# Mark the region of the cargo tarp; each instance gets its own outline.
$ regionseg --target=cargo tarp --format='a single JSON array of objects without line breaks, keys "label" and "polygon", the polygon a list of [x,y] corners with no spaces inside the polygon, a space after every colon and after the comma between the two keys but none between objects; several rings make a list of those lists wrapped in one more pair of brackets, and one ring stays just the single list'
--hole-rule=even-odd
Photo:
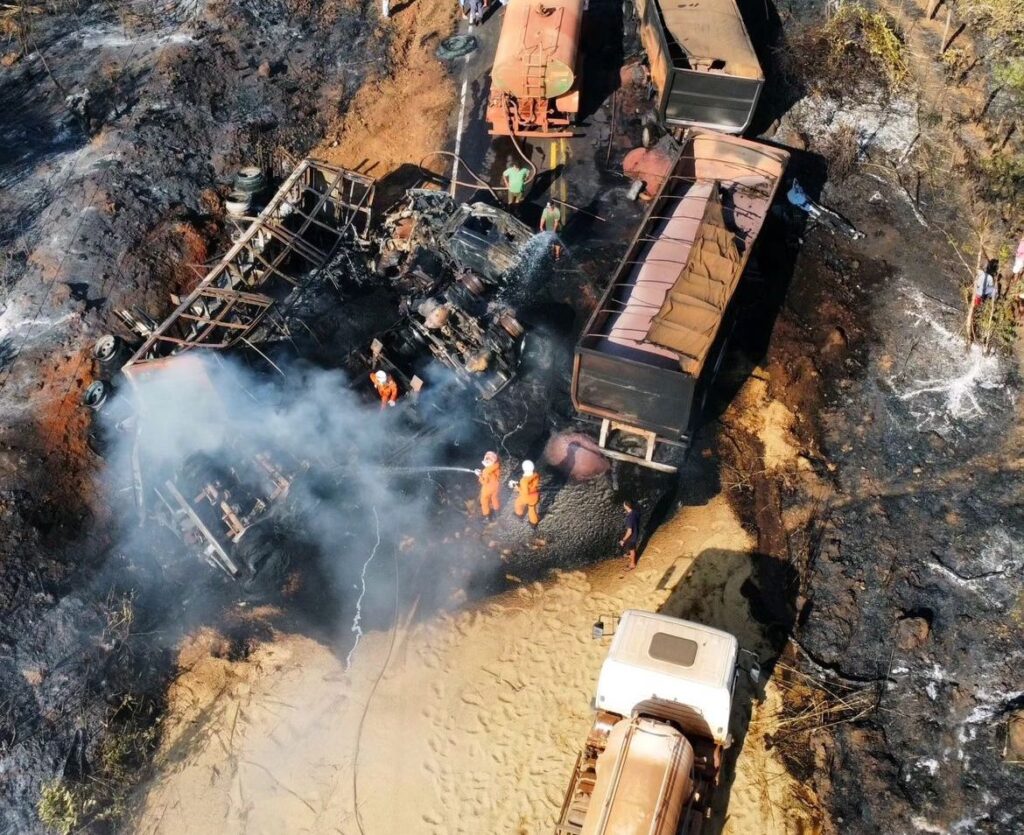
[{"label": "cargo tarp", "polygon": [[725,310],[733,294],[742,272],[742,260],[734,242],[735,233],[727,228],[717,183],[706,204],[700,226],[684,267],[668,293],[660,309],[653,319],[644,341],[678,353],[683,372],[697,376],[714,341]]}]

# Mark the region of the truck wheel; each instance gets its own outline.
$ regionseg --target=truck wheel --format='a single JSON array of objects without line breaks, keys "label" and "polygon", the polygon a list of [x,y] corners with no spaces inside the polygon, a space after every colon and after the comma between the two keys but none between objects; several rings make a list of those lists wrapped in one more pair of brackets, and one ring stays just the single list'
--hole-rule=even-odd
[{"label": "truck wheel", "polygon": [[485,289],[484,285],[480,278],[474,274],[469,272],[460,274],[459,281],[466,290],[474,296],[478,296],[482,295]]},{"label": "truck wheel", "polygon": [[95,380],[87,388],[82,398],[82,403],[93,411],[100,411],[112,393],[112,386],[106,380]]},{"label": "truck wheel", "polygon": [[498,320],[500,325],[514,340],[524,335],[525,330],[522,325],[518,321],[515,316],[510,313],[503,313]]},{"label": "truck wheel", "polygon": [[123,341],[115,335],[111,334],[104,334],[97,339],[94,344],[92,350],[93,356],[103,368],[107,368],[115,364],[119,357],[124,345]]}]

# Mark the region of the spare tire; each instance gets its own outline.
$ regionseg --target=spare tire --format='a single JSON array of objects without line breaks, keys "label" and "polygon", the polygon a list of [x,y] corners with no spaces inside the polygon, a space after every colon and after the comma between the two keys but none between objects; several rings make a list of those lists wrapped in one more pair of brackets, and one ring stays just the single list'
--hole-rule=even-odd
[{"label": "spare tire", "polygon": [[452,60],[469,54],[476,50],[478,45],[476,37],[469,35],[454,35],[442,41],[438,46],[435,52],[436,56],[443,60]]}]

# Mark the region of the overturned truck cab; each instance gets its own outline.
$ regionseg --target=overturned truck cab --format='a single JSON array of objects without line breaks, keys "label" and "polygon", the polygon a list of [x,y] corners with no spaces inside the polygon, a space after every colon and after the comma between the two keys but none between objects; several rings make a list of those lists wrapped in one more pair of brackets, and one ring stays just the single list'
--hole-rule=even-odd
[{"label": "overturned truck cab", "polygon": [[[578,412],[601,420],[600,445],[608,456],[667,471],[676,469],[654,459],[658,442],[685,447],[723,357],[729,328],[725,326],[731,301],[776,192],[788,160],[787,152],[741,139],[707,132],[691,132],[576,345],[571,388],[572,401]],[[642,440],[646,448],[641,456],[610,448],[612,433],[618,431]]]},{"label": "overturned truck cab", "polygon": [[378,270],[391,280],[403,297],[404,317],[372,341],[368,361],[375,369],[382,368],[396,376],[407,390],[418,392],[432,376],[437,381],[449,373],[459,385],[475,389],[484,400],[496,396],[515,376],[522,350],[524,331],[503,291],[514,278],[521,264],[524,248],[534,235],[530,229],[502,209],[482,203],[458,204],[444,192],[428,189],[414,189],[383,219]]}]

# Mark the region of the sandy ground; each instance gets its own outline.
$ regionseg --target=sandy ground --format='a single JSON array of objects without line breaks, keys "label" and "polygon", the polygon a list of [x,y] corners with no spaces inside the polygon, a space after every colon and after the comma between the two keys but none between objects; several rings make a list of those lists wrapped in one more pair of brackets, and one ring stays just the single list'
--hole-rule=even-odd
[{"label": "sandy ground", "polygon": [[392,4],[395,11],[386,26],[390,41],[391,66],[358,90],[348,108],[313,155],[345,167],[370,174],[379,180],[406,164],[418,164],[429,152],[444,148],[448,118],[455,96],[454,85],[445,66],[434,54],[438,44],[455,30],[458,4],[449,0],[405,0]]},{"label": "sandy ground", "polygon": [[[751,571],[751,541],[721,494],[703,506],[682,507],[652,538],[635,573],[623,573],[620,559],[523,587],[471,610],[415,622],[415,605],[405,593],[397,629],[365,636],[349,673],[332,649],[300,635],[280,635],[241,661],[228,661],[217,637],[203,632],[182,649],[182,673],[173,688],[154,780],[135,829],[144,833],[326,832],[403,833],[530,833],[551,831],[575,757],[591,721],[590,700],[609,639],[593,640],[590,627],[599,617],[635,607],[691,617],[734,631],[745,648],[764,652],[764,638],[741,590]],[[719,793],[728,806],[711,831],[746,833],[816,832],[812,807],[764,741],[780,705],[780,694],[770,681],[753,705],[752,731],[743,738],[753,694],[745,676],[740,679],[732,733],[742,744],[730,790]],[[777,436],[788,417],[762,409],[761,436]]]}]

